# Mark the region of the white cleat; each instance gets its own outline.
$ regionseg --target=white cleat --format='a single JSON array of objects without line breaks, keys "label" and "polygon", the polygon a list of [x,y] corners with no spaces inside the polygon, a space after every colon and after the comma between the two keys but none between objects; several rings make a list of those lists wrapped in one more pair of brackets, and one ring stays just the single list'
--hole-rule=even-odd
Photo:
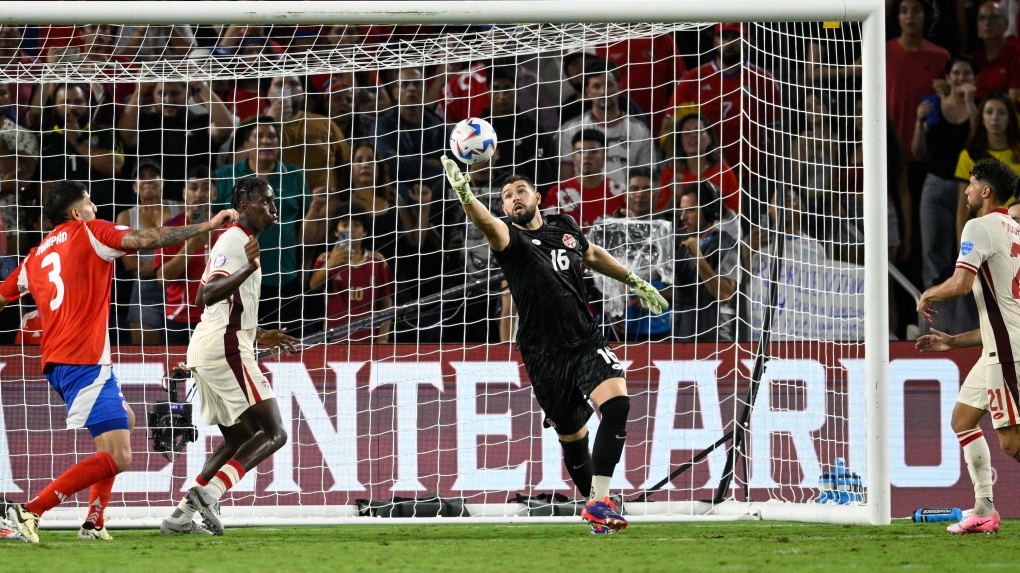
[{"label": "white cleat", "polygon": [[104,526],[98,529],[95,528],[94,524],[87,522],[79,529],[78,536],[78,540],[94,540],[113,541],[112,537]]},{"label": "white cleat", "polygon": [[191,521],[184,523],[178,523],[165,518],[160,527],[160,533],[164,535],[190,534],[201,535],[213,535],[213,533],[205,528],[201,525],[195,522]]},{"label": "white cleat", "polygon": [[39,516],[25,509],[23,504],[13,504],[7,506],[7,519],[10,525],[14,527],[26,542],[31,543],[39,543],[38,530],[40,518]]},{"label": "white cleat", "polygon": [[5,517],[0,517],[0,540],[26,541],[17,528]]},{"label": "white cleat", "polygon": [[187,493],[187,497],[189,502],[201,516],[205,527],[214,535],[222,536],[225,531],[219,519],[218,512],[218,505],[217,501],[207,494],[202,487],[196,486],[189,489]]}]

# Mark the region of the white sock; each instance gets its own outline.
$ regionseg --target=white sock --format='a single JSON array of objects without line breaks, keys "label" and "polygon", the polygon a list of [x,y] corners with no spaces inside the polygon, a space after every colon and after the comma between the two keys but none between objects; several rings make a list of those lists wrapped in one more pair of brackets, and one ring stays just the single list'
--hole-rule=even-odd
[{"label": "white sock", "polygon": [[235,485],[244,475],[244,468],[234,460],[230,460],[222,467],[203,489],[215,500],[219,500],[225,492]]},{"label": "white sock", "polygon": [[991,514],[994,510],[992,502],[992,474],[990,460],[990,451],[987,443],[980,428],[976,428],[956,434],[963,449],[964,456],[974,488],[976,501],[974,513],[980,517]]},{"label": "white sock", "polygon": [[[171,516],[167,519],[174,522],[185,523],[192,521],[195,511],[194,507],[188,502],[186,494],[179,502]],[[195,480],[188,486],[188,490],[193,487],[200,486],[199,482]]]},{"label": "white sock", "polygon": [[608,497],[612,476],[593,476],[592,481],[592,490],[590,500],[601,501],[606,497]]}]

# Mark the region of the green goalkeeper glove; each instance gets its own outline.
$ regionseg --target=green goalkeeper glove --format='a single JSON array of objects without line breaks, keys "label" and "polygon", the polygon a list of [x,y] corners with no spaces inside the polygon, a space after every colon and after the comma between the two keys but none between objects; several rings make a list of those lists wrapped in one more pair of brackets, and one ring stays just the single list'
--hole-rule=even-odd
[{"label": "green goalkeeper glove", "polygon": [[444,155],[441,159],[448,181],[460,200],[462,204],[466,205],[472,203],[474,197],[469,185],[468,179],[464,175],[456,163]]},{"label": "green goalkeeper glove", "polygon": [[668,308],[669,304],[652,285],[637,276],[631,271],[622,281],[631,288],[632,292],[637,296],[642,307],[650,312],[651,314],[658,315]]}]

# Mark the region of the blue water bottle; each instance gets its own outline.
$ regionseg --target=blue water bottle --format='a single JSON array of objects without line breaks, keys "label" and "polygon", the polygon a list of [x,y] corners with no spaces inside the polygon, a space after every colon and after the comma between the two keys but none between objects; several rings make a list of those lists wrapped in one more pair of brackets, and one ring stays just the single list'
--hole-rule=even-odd
[{"label": "blue water bottle", "polygon": [[949,521],[955,522],[963,520],[963,512],[958,508],[928,508],[926,509],[919,509],[914,512],[912,519],[915,522],[934,522]]}]

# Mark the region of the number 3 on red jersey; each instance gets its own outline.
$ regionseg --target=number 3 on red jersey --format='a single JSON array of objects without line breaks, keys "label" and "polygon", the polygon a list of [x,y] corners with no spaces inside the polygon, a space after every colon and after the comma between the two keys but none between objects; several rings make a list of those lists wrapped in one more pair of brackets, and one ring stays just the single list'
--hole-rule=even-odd
[{"label": "number 3 on red jersey", "polygon": [[[64,296],[64,284],[60,276],[61,268],[59,253],[53,252],[44,257],[40,266],[44,268],[51,265],[52,267],[48,274],[48,278],[54,285],[56,290],[56,294],[50,302],[50,310],[55,311],[62,303]],[[1017,286],[1014,282],[1014,290]]]}]

